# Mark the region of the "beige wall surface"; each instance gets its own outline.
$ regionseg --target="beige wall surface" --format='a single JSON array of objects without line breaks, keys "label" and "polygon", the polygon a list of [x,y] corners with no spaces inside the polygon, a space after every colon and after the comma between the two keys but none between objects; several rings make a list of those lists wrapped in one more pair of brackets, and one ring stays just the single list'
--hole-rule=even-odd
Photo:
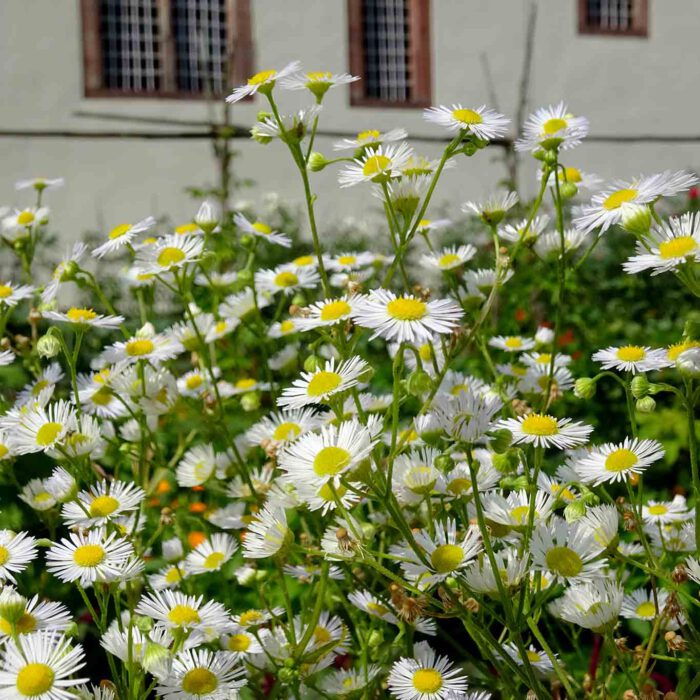
[{"label": "beige wall surface", "polygon": [[[539,0],[529,104],[532,108],[565,99],[574,112],[589,116],[592,135],[699,135],[700,5],[696,0],[651,0],[648,38],[585,36],[577,34],[576,0]],[[55,225],[65,240],[77,239],[85,229],[105,228],[150,214],[170,214],[175,222],[189,218],[195,205],[184,192],[185,186],[216,182],[216,168],[207,141],[0,138],[0,205],[29,201],[26,193],[14,193],[14,179],[38,175],[66,177],[66,188],[50,196]],[[79,0],[2,0],[0,7],[0,86],[2,98],[0,130],[44,129],[59,130],[166,130],[178,128],[118,121],[99,121],[75,116],[76,111],[207,121],[218,108],[199,101],[142,99],[86,99],[83,95]],[[512,117],[516,108],[524,46],[528,2],[524,0],[432,0],[433,103],[488,104],[490,91],[496,94],[499,110]],[[256,68],[278,67],[299,58],[309,70],[347,71],[347,29],[345,0],[252,0]],[[700,144],[588,144],[573,153],[569,162],[606,177],[627,176],[669,168],[700,167]],[[233,198],[253,199],[274,190],[286,199],[298,200],[301,191],[291,164],[279,143],[263,147],[242,139],[234,143],[241,156],[234,163],[238,175],[257,181],[256,189],[239,192]],[[421,110],[350,107],[345,87],[327,96],[321,129],[353,133],[368,127],[384,129],[402,125],[414,136],[440,134],[438,127],[423,122]],[[446,176],[435,200],[457,211],[460,203],[486,194],[506,172],[493,151],[463,162]],[[320,225],[346,215],[356,216],[366,192],[359,187],[338,191],[333,173],[326,171],[313,177],[318,190]],[[233,108],[234,123],[251,125],[263,103],[261,99]],[[285,112],[305,104],[302,93],[287,93],[278,97]],[[535,166],[526,160],[522,169],[525,187],[533,185]],[[438,144],[415,141],[416,151],[435,156]],[[333,139],[320,138],[317,149],[330,153]],[[487,56],[493,85],[485,79],[481,55]]]}]

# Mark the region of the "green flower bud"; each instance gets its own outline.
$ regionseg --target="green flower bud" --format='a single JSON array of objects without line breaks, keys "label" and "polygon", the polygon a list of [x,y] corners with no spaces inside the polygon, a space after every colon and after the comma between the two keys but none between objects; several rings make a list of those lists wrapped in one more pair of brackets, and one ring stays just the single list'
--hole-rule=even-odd
[{"label": "green flower bud", "polygon": [[20,620],[26,609],[27,599],[11,588],[8,587],[3,589],[0,595],[0,617],[12,625],[16,624]]},{"label": "green flower bud", "polygon": [[153,621],[149,618],[145,616],[137,615],[133,619],[134,624],[140,631],[145,633],[150,632],[153,626]]},{"label": "green flower bud", "polygon": [[371,631],[367,639],[367,644],[369,648],[376,648],[380,646],[384,642],[384,638],[383,633],[379,630],[376,629]]},{"label": "green flower bud", "polygon": [[455,464],[453,459],[449,454],[444,454],[438,456],[435,460],[434,464],[437,469],[443,472],[448,472],[454,468]]},{"label": "green flower bud", "polygon": [[656,407],[656,402],[650,395],[641,399],[636,402],[636,409],[639,413],[646,414],[652,413]]},{"label": "green flower bud", "polygon": [[562,198],[566,199],[570,199],[578,194],[578,189],[577,185],[571,182],[564,182],[560,184],[559,191]]},{"label": "green flower bud", "polygon": [[585,502],[582,500],[576,500],[567,505],[564,510],[564,516],[567,522],[571,523],[582,518],[586,514],[587,508]]},{"label": "green flower bud", "polygon": [[542,149],[538,149],[532,153],[533,157],[537,160],[544,162],[545,156],[545,151]]},{"label": "green flower bud", "polygon": [[167,658],[170,654],[169,650],[165,647],[148,640],[145,648],[143,660],[143,666],[145,670],[149,671],[157,666],[159,662]]},{"label": "green flower bud", "polygon": [[595,506],[600,504],[600,498],[596,494],[591,491],[584,494],[582,499],[584,503],[588,506]]},{"label": "green flower bud", "polygon": [[200,205],[199,209],[194,218],[194,223],[205,233],[210,234],[219,224],[222,217],[222,212],[221,205],[216,201],[212,199],[207,199]]},{"label": "green flower bud", "polygon": [[502,473],[507,474],[516,470],[520,462],[517,452],[514,450],[508,450],[502,454],[495,454],[492,459],[492,462],[495,469]]},{"label": "green flower bud", "polygon": [[477,145],[472,142],[468,142],[462,147],[461,151],[465,156],[470,157],[474,155],[479,149]]},{"label": "green flower bud", "polygon": [[307,167],[312,172],[319,172],[323,170],[329,163],[329,162],[323,154],[315,151],[310,154]]},{"label": "green flower bud", "polygon": [[60,282],[72,281],[75,277],[81,270],[81,269],[77,262],[73,260],[69,260],[65,265],[60,278]]},{"label": "green flower bud", "polygon": [[511,432],[506,429],[501,429],[491,432],[490,434],[492,438],[490,445],[496,454],[501,454],[507,451],[512,443],[513,437]]},{"label": "green flower bud", "polygon": [[622,218],[621,223],[624,230],[638,237],[648,234],[650,229],[652,218],[651,213],[648,206],[642,205],[627,204],[622,210]]},{"label": "green flower bud", "polygon": [[[549,165],[555,165],[558,160],[558,153],[556,149],[557,144],[551,143],[543,144],[547,150],[545,149],[542,161]],[[553,139],[549,141],[555,141],[558,139]]]},{"label": "green flower bud", "polygon": [[301,306],[299,307],[305,306],[305,300],[306,302],[304,295],[300,293],[298,293],[293,296],[291,303],[292,305]]},{"label": "green flower bud", "polygon": [[288,668],[281,668],[278,673],[278,678],[282,684],[287,685],[293,683],[298,676],[298,672],[294,669]]},{"label": "green flower bud", "polygon": [[259,408],[261,404],[261,400],[259,392],[248,392],[250,393],[243,394],[241,398],[241,406],[245,412],[250,412],[254,411]]},{"label": "green flower bud", "polygon": [[48,334],[41,337],[37,342],[37,351],[40,356],[46,358],[51,358],[55,357],[60,353],[61,349],[60,341],[52,334]]},{"label": "green flower bud", "polygon": [[35,541],[36,546],[41,547],[48,548],[52,546],[53,546],[54,542],[51,540],[47,538],[40,538]]},{"label": "green flower bud", "polygon": [[432,380],[425,370],[415,369],[409,376],[406,382],[406,387],[409,394],[418,397],[430,391],[432,387]]},{"label": "green flower bud", "polygon": [[594,397],[596,390],[596,382],[592,379],[588,377],[583,377],[575,380],[574,391],[574,395],[578,398],[585,400],[589,400]]},{"label": "green flower bud", "polygon": [[693,313],[693,316],[687,320],[684,325],[683,339],[687,341],[700,341],[700,316]]},{"label": "green flower bud", "polygon": [[248,247],[252,244],[253,240],[253,239],[252,235],[245,234],[240,237],[240,242],[243,247]]},{"label": "green flower bud", "polygon": [[642,373],[635,376],[631,382],[631,392],[635,399],[639,399],[643,398],[649,394],[649,390],[650,384],[645,374]]},{"label": "green flower bud", "polygon": [[246,268],[238,272],[237,277],[237,281],[247,286],[252,283],[253,279],[253,273],[251,270]]},{"label": "green flower bud", "polygon": [[314,372],[324,366],[323,359],[316,355],[311,355],[306,358],[304,362],[303,367],[306,372]]},{"label": "green flower bud", "polygon": [[273,140],[272,136],[261,132],[259,127],[255,124],[250,130],[250,135],[252,140],[262,145],[267,145]]},{"label": "green flower bud", "polygon": [[519,476],[507,476],[500,480],[500,484],[502,488],[507,488],[513,490],[522,490],[528,488],[528,479],[524,474]]},{"label": "green flower bud", "polygon": [[271,112],[264,110],[259,110],[256,115],[256,121],[262,122],[263,121],[274,116]]}]

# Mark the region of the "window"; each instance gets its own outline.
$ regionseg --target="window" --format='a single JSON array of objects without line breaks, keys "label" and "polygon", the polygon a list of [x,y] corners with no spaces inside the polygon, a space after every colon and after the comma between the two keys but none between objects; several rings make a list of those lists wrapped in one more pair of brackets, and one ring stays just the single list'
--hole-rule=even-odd
[{"label": "window", "polygon": [[250,0],[82,0],[85,94],[91,96],[201,97],[222,95],[252,74],[252,50],[250,12]]},{"label": "window", "polygon": [[648,0],[579,0],[579,32],[587,34],[605,34],[621,36],[648,36]]},{"label": "window", "polygon": [[431,99],[430,37],[429,0],[348,0],[350,72],[363,78],[350,85],[351,104],[355,105],[412,107],[429,106]]}]

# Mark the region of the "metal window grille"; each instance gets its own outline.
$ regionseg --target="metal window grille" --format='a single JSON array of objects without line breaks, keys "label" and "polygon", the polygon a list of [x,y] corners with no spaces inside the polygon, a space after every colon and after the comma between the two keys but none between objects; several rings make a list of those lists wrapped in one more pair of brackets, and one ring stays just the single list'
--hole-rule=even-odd
[{"label": "metal window grille", "polygon": [[634,25],[634,13],[633,0],[587,0],[586,11],[586,21],[589,26],[603,30],[616,31],[624,31],[632,29]]},{"label": "metal window grille", "polygon": [[407,0],[364,0],[362,8],[364,65],[365,69],[365,88],[367,97],[393,102],[403,102],[411,99],[411,89],[409,67],[409,22]]},{"label": "metal window grille", "polygon": [[158,12],[156,0],[100,0],[100,33],[102,49],[102,66],[104,87],[133,92],[153,92],[160,88],[162,72],[159,56]]},{"label": "metal window grille", "polygon": [[172,16],[176,55],[176,83],[179,90],[194,93],[222,93],[226,87],[227,44],[226,37],[226,11],[225,0],[173,0]]}]

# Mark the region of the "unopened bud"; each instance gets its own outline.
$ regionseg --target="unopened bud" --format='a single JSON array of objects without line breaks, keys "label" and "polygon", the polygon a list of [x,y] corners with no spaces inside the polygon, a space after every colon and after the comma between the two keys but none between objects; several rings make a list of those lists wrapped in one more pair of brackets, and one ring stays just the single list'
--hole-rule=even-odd
[{"label": "unopened bud", "polygon": [[494,454],[492,458],[492,463],[495,469],[502,473],[506,474],[516,470],[520,461],[517,452],[514,450],[509,450],[502,454]]},{"label": "unopened bud", "polygon": [[622,225],[623,229],[638,237],[643,236],[649,233],[651,222],[651,213],[649,209],[646,205],[634,205],[628,204],[622,208]]},{"label": "unopened bud", "polygon": [[251,412],[256,410],[261,406],[261,401],[259,392],[248,392],[241,397],[241,406],[245,412]]},{"label": "unopened bud", "polygon": [[570,199],[578,194],[578,189],[577,185],[571,182],[564,182],[560,184],[559,190],[560,194],[563,199]]},{"label": "unopened bud", "polygon": [[593,398],[596,392],[596,382],[591,378],[587,377],[583,377],[576,380],[574,386],[574,396],[583,400],[589,400]]},{"label": "unopened bud", "polygon": [[306,358],[304,362],[303,367],[306,372],[315,372],[323,366],[323,362],[321,358],[316,355],[311,355]]},{"label": "unopened bud", "polygon": [[587,508],[585,502],[582,500],[576,500],[567,505],[564,510],[564,516],[567,522],[571,523],[582,518],[586,514]]},{"label": "unopened bud", "polygon": [[376,629],[371,631],[368,637],[367,642],[369,648],[376,648],[380,646],[384,641],[383,635],[381,631]]},{"label": "unopened bud", "polygon": [[52,334],[47,334],[38,339],[36,348],[39,355],[44,358],[51,358],[55,357],[60,353],[61,347],[60,341]]},{"label": "unopened bud", "polygon": [[329,163],[329,162],[323,154],[319,152],[312,152],[309,157],[308,162],[308,169],[313,172],[319,172],[323,170]]},{"label": "unopened bud", "polygon": [[490,445],[494,452],[498,455],[505,453],[509,448],[512,443],[513,437],[511,431],[504,429],[500,429],[491,433],[491,437],[492,437]]},{"label": "unopened bud", "polygon": [[645,414],[649,414],[655,411],[656,405],[656,401],[650,396],[646,396],[636,402],[636,410],[640,413]]},{"label": "unopened bud", "polygon": [[206,199],[201,205],[195,217],[194,221],[204,233],[211,233],[220,222],[222,214],[220,204],[213,199]]},{"label": "unopened bud", "polygon": [[645,374],[638,374],[632,379],[631,386],[631,392],[635,399],[641,399],[645,397],[649,394],[649,390],[650,384]]},{"label": "unopened bud", "polygon": [[419,397],[428,392],[429,392],[432,387],[432,379],[424,370],[416,369],[409,376],[406,382],[407,392],[413,396]]},{"label": "unopened bud", "polygon": [[443,472],[449,472],[453,468],[455,464],[453,459],[450,455],[444,454],[438,456],[435,460],[434,464],[437,469]]}]

